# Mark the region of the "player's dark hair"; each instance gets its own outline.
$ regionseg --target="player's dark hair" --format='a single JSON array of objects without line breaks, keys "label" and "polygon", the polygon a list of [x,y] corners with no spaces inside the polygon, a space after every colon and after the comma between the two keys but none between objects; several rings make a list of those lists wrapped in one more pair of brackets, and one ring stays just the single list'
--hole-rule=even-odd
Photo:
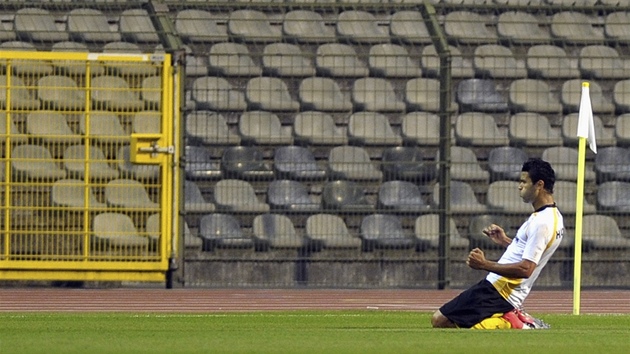
[{"label": "player's dark hair", "polygon": [[522,167],[522,172],[527,172],[530,178],[534,184],[541,180],[544,182],[544,189],[548,191],[549,193],[553,193],[553,189],[555,182],[555,172],[549,163],[539,158],[531,158],[525,162]]}]

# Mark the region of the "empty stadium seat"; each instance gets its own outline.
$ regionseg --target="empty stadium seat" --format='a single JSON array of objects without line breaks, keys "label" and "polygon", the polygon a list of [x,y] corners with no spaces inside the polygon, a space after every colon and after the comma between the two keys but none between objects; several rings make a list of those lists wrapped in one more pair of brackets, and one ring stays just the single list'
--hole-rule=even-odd
[{"label": "empty stadium seat", "polygon": [[405,103],[399,99],[390,81],[383,78],[361,78],[354,81],[352,92],[352,100],[354,104],[355,110],[363,110],[381,112],[402,112],[405,108]]},{"label": "empty stadium seat", "polygon": [[37,97],[41,100],[43,109],[56,110],[84,110],[86,102],[85,89],[78,87],[76,82],[71,78],[67,76],[57,75],[49,75],[41,78],[37,81]]},{"label": "empty stadium seat", "polygon": [[85,8],[78,8],[70,11],[67,16],[67,29],[71,38],[79,42],[90,43],[103,43],[120,41],[121,37],[120,33],[111,29],[107,18],[103,12],[97,9]]},{"label": "empty stadium seat", "polygon": [[140,181],[124,178],[110,180],[105,187],[105,198],[107,203],[110,207],[136,209],[159,209],[161,205],[152,200],[145,186]]},{"label": "empty stadium seat", "polygon": [[197,109],[204,109],[220,111],[242,111],[246,109],[247,105],[244,93],[233,87],[224,77],[204,76],[194,79],[192,87],[191,98],[195,101]]},{"label": "empty stadium seat", "polygon": [[192,180],[205,180],[221,178],[222,174],[221,168],[219,162],[214,160],[211,156],[207,148],[200,146],[185,146],[185,155],[186,159],[184,167],[185,177]]},{"label": "empty stadium seat", "polygon": [[518,181],[521,176],[521,169],[525,161],[529,158],[525,149],[511,146],[500,146],[494,148],[488,152],[488,170],[490,173],[490,181],[507,180]]},{"label": "empty stadium seat", "polygon": [[[471,185],[467,182],[452,180],[450,183],[450,201],[451,211],[456,214],[472,214],[483,213],[487,211],[486,205],[479,202]],[[441,187],[439,182],[433,185],[433,191],[431,200],[431,204],[434,209],[440,208],[440,197]]]},{"label": "empty stadium seat", "polygon": [[[104,66],[113,70],[119,75],[125,77],[139,77],[155,75],[157,74],[158,65],[157,65],[149,61],[146,58],[142,61],[135,62],[107,61],[102,62]],[[120,42],[111,42],[103,45],[102,50],[104,54],[111,54],[115,56],[117,54],[123,54],[128,55],[133,54],[142,55],[146,55],[138,44],[134,43],[119,41]]]},{"label": "empty stadium seat", "polygon": [[552,128],[551,124],[546,116],[532,112],[522,112],[514,114],[510,117],[508,135],[511,144],[518,146],[553,146],[562,144],[562,138],[560,132]]},{"label": "empty stadium seat", "polygon": [[58,112],[54,111],[35,111],[27,114],[26,119],[26,131],[31,137],[49,145],[75,144],[80,143],[82,139],[80,135],[74,133],[68,124],[65,116]]},{"label": "empty stadium seat", "polygon": [[[11,73],[15,75],[23,77],[49,75],[53,73],[53,66],[49,61],[32,59],[28,60],[13,59],[11,62]],[[0,43],[0,50],[5,51],[27,51],[34,52],[38,50],[33,43],[20,41],[9,41]],[[6,61],[2,60],[0,63],[0,67],[3,67],[6,75]]]},{"label": "empty stadium seat", "polygon": [[347,41],[362,44],[372,44],[389,42],[390,37],[388,31],[378,26],[377,18],[372,13],[361,10],[346,10],[339,13],[336,24],[336,30],[339,41]]},{"label": "empty stadium seat", "polygon": [[362,211],[370,211],[374,209],[373,203],[368,200],[365,191],[357,182],[341,180],[325,182],[322,193],[322,205],[325,210],[334,210],[343,212]]},{"label": "empty stadium seat", "polygon": [[466,79],[459,82],[456,92],[456,99],[462,109],[467,110],[486,112],[497,112],[506,111],[508,108],[508,100],[502,93],[497,90],[494,81],[485,79]]},{"label": "empty stadium seat", "polygon": [[231,131],[229,127],[226,119],[222,114],[211,111],[193,111],[186,115],[185,120],[185,131],[188,138],[194,141],[209,145],[235,145],[240,143],[241,137],[237,134]]},{"label": "empty stadium seat", "polygon": [[608,249],[627,250],[630,246],[630,240],[622,234],[616,221],[613,217],[606,215],[585,215],[583,219],[583,224],[584,226],[582,232],[583,250],[588,251],[598,249]]},{"label": "empty stadium seat", "polygon": [[[561,130],[562,137],[565,145],[570,146],[577,146],[579,139],[577,136],[577,129],[579,117],[578,113],[572,113],[567,115],[563,118]],[[597,114],[593,118],[597,145],[601,147],[608,146],[612,146],[616,145],[616,142],[613,130],[605,127],[601,119]]]},{"label": "empty stadium seat", "polygon": [[404,231],[401,220],[396,215],[380,214],[372,214],[364,217],[361,223],[360,230],[360,236],[363,241],[363,251],[371,251],[374,249],[409,249],[415,245],[414,239],[408,233]]},{"label": "empty stadium seat", "polygon": [[312,58],[302,51],[298,45],[287,43],[273,43],[265,46],[262,56],[262,60],[263,70],[266,75],[295,78],[293,77],[306,77],[315,75],[315,68],[312,62]]},{"label": "empty stadium seat", "polygon": [[598,183],[613,181],[630,181],[630,149],[623,147],[608,147],[599,149],[595,157],[594,169]]},{"label": "empty stadium seat", "polygon": [[293,143],[293,139],[290,127],[283,127],[278,116],[273,113],[265,111],[249,111],[242,114],[239,119],[238,127],[238,131],[241,137],[241,141],[246,144],[263,145],[289,145]]},{"label": "empty stadium seat", "polygon": [[490,30],[486,24],[489,21],[483,16],[475,12],[460,10],[457,10],[447,13],[444,19],[444,30],[449,39],[456,41],[463,44],[472,44],[495,43],[498,38],[496,32]]},{"label": "empty stadium seat", "polygon": [[186,180],[185,179],[183,189],[184,187],[184,208],[185,212],[190,213],[209,213],[215,211],[215,205],[207,201],[203,195],[198,185],[194,181]]},{"label": "empty stadium seat", "polygon": [[145,106],[149,109],[159,110],[161,106],[163,97],[162,82],[163,78],[159,76],[150,76],[143,79],[141,85],[140,98],[145,102]]},{"label": "empty stadium seat", "polygon": [[626,79],[630,74],[630,61],[621,57],[615,48],[605,45],[598,44],[586,46],[580,49],[579,58],[579,66],[584,78],[607,79]]},{"label": "empty stadium seat", "polygon": [[581,12],[573,11],[561,11],[554,14],[551,19],[550,32],[554,38],[568,44],[579,44],[583,45],[603,42],[605,38],[603,32],[596,27],[598,20],[594,16],[590,16]]},{"label": "empty stadium seat", "polygon": [[262,74],[262,70],[253,60],[247,46],[241,43],[226,42],[224,43],[215,43],[210,49],[208,57],[208,65],[209,73],[223,76],[236,77],[247,76],[245,77],[258,76]]},{"label": "empty stadium seat", "polygon": [[428,44],[432,43],[432,39],[420,12],[409,10],[400,10],[402,11],[397,11],[390,17],[390,37],[394,40],[401,41],[405,43],[416,44]]},{"label": "empty stadium seat", "polygon": [[97,214],[93,219],[92,230],[92,244],[98,249],[105,247],[127,247],[143,249],[147,248],[149,244],[149,238],[140,234],[133,221],[129,216],[121,213],[109,212]]},{"label": "empty stadium seat", "polygon": [[272,249],[298,249],[304,245],[304,239],[297,232],[291,220],[285,215],[266,213],[255,217],[253,221],[252,233],[257,249],[263,250]]},{"label": "empty stadium seat", "polygon": [[[582,84],[583,80],[579,79],[572,79],[565,81],[562,85],[560,99],[566,112],[578,112],[580,104],[582,89]],[[594,81],[590,81],[589,90],[589,94],[591,101],[591,106],[594,113],[612,113],[615,108],[610,99],[606,98],[599,83]]]},{"label": "empty stadium seat", "polygon": [[118,170],[110,166],[102,150],[96,146],[89,146],[89,156],[86,145],[73,145],[67,147],[63,154],[63,165],[67,172],[68,176],[79,179],[85,179],[89,176],[89,180],[109,180],[118,178],[119,174]]},{"label": "empty stadium seat", "polygon": [[318,12],[302,9],[285,12],[283,20],[282,32],[285,38],[302,43],[319,43],[336,42],[335,28],[327,26],[322,16]]},{"label": "empty stadium seat", "polygon": [[406,114],[402,117],[401,134],[405,143],[421,146],[437,146],[440,142],[440,119],[437,114],[428,112],[411,112]]},{"label": "empty stadium seat", "polygon": [[428,211],[431,207],[424,199],[418,186],[412,182],[395,180],[397,181],[388,181],[381,184],[379,188],[378,197],[378,207],[383,209],[394,210],[401,213]]},{"label": "empty stadium seat", "polygon": [[363,146],[368,146],[372,145],[385,146],[399,145],[403,142],[400,135],[394,132],[388,118],[383,114],[375,112],[357,112],[350,115],[348,122],[348,132],[349,142],[355,144]]},{"label": "empty stadium seat", "polygon": [[130,162],[130,147],[126,145],[119,148],[116,154],[116,161],[118,169],[122,178],[131,178],[139,180],[154,180],[158,178],[160,174],[160,166],[156,165],[142,164],[138,164]]},{"label": "empty stadium seat", "polygon": [[135,43],[156,43],[160,41],[160,39],[147,10],[143,9],[129,9],[121,12],[119,19],[119,31],[123,40],[126,40]]},{"label": "empty stadium seat", "polygon": [[186,41],[195,43],[198,42],[205,43],[224,42],[228,40],[227,28],[218,24],[218,19],[214,17],[212,13],[208,11],[199,9],[184,9],[177,12],[175,19],[175,29],[180,37]]},{"label": "empty stadium seat", "polygon": [[274,177],[273,171],[268,167],[263,157],[262,152],[258,147],[250,146],[233,146],[224,149],[221,159],[221,165],[224,177],[258,181],[263,180],[268,180]]},{"label": "empty stadium seat", "polygon": [[[437,79],[429,78],[413,78],[406,82],[405,89],[405,100],[408,110],[412,110],[434,112],[439,112],[440,108],[440,83]],[[459,105],[453,100],[447,108],[450,111],[457,111]]]},{"label": "empty stadium seat", "polygon": [[378,181],[382,179],[382,173],[372,162],[367,152],[364,148],[356,146],[336,146],[330,150],[328,158],[328,174],[330,178],[337,179],[359,180],[370,181]]},{"label": "empty stadium seat", "polygon": [[19,9],[15,12],[14,27],[18,37],[24,40],[35,43],[46,42],[54,42],[65,41],[69,39],[69,34],[63,29],[61,29],[56,25],[54,16],[46,9],[26,7]]},{"label": "empty stadium seat", "polygon": [[422,75],[422,71],[419,65],[412,60],[407,50],[404,46],[387,43],[382,44],[376,44],[371,47],[369,53],[368,63],[371,73],[375,76],[380,76],[392,78],[418,77]]},{"label": "empty stadium seat", "polygon": [[[554,187],[554,202],[557,204],[564,215],[576,214],[577,183],[573,181],[556,180]],[[590,203],[587,198],[583,198],[582,203],[582,214],[592,214],[596,212],[596,206]]]},{"label": "empty stadium seat", "polygon": [[500,130],[492,116],[488,114],[479,112],[468,112],[457,115],[455,126],[455,136],[457,144],[463,146],[499,146],[508,144],[508,137],[507,132]]},{"label": "empty stadium seat", "polygon": [[66,171],[58,166],[51,153],[46,147],[40,145],[24,144],[13,148],[11,152],[11,163],[13,175],[16,181],[36,181],[41,182],[58,180],[66,177]]},{"label": "empty stadium seat", "polygon": [[535,15],[524,11],[514,10],[516,11],[507,11],[500,14],[497,21],[497,33],[500,39],[505,41],[511,44],[526,45],[549,42],[551,37],[548,31],[536,17]]},{"label": "empty stadium seat", "polygon": [[512,110],[517,111],[521,111],[543,113],[558,113],[562,111],[562,105],[557,97],[552,93],[549,85],[546,81],[537,79],[519,79],[514,81],[510,84],[509,91],[509,103]]},{"label": "empty stadium seat", "polygon": [[295,111],[299,110],[300,106],[299,102],[293,98],[286,83],[279,78],[271,77],[259,77],[250,79],[247,83],[245,90],[245,98],[248,104],[248,109],[253,110],[284,111]]},{"label": "empty stadium seat", "polygon": [[252,185],[246,181],[234,179],[222,179],[215,184],[213,194],[214,198],[214,202],[217,208],[226,212],[235,212],[262,213],[270,211],[270,206],[266,203],[259,201],[259,200]]},{"label": "empty stadium seat", "polygon": [[630,114],[626,113],[621,115],[617,116],[615,128],[615,136],[618,146],[630,146]]},{"label": "empty stadium seat", "polygon": [[12,119],[8,121],[9,125],[7,128],[7,121],[5,112],[0,112],[0,142],[4,144],[10,136],[10,141],[14,144],[19,144],[27,142],[28,137],[23,134],[18,130],[17,126]]},{"label": "empty stadium seat", "polygon": [[473,66],[477,77],[488,78],[507,79],[522,78],[527,76],[527,71],[524,62],[517,60],[509,47],[496,44],[484,44],[476,47],[474,51]]},{"label": "empty stadium seat", "polygon": [[100,143],[109,144],[118,144],[128,142],[130,138],[130,136],[125,130],[116,114],[111,112],[94,110],[89,112],[89,115],[81,114],[79,117],[79,129],[81,133],[85,135],[89,134],[90,138]]},{"label": "empty stadium seat", "polygon": [[[91,61],[88,66],[81,62],[77,62],[69,60],[52,60],[52,65],[59,73],[73,77],[76,75],[81,76],[86,75],[89,69],[89,74],[95,76],[104,74],[104,68],[101,62]],[[78,42],[68,41],[63,41],[52,44],[51,52],[67,52],[88,53],[89,51],[87,44]]]},{"label": "empty stadium seat", "polygon": [[[439,219],[439,214],[426,214],[416,218],[414,225],[414,235],[421,248],[430,249],[438,249],[440,240]],[[447,231],[449,240],[450,249],[464,249],[468,247],[468,240],[460,234],[455,223],[454,219],[451,218],[449,222],[449,230]]]},{"label": "empty stadium seat", "polygon": [[252,237],[244,233],[237,218],[230,214],[213,213],[204,216],[200,219],[199,232],[199,236],[203,241],[203,250],[211,252],[218,248],[234,248],[241,249],[252,248],[254,244]]},{"label": "empty stadium seat", "polygon": [[630,30],[627,25],[630,21],[630,14],[626,11],[616,11],[606,14],[604,21],[604,33],[607,39],[616,41],[620,43],[627,44],[630,40]]},{"label": "empty stadium seat", "polygon": [[[19,77],[11,75],[10,78],[5,75],[0,75],[0,107],[7,108],[9,103],[13,109],[18,109],[35,110],[40,108],[40,101],[31,94],[25,85],[25,83]],[[7,82],[10,80],[12,88],[11,89],[10,102],[7,102]]]},{"label": "empty stadium seat", "polygon": [[51,201],[52,205],[75,209],[91,208],[90,209],[106,208],[107,204],[99,201],[93,193],[92,186],[87,185],[85,181],[78,179],[61,179],[54,182],[51,189]]},{"label": "empty stadium seat", "polygon": [[291,180],[275,180],[269,183],[267,191],[267,202],[273,210],[283,210],[291,212],[312,212],[320,210],[320,204],[314,201],[310,194],[308,189],[306,186],[299,182]]},{"label": "empty stadium seat", "polygon": [[230,13],[228,24],[228,33],[234,39],[246,42],[259,43],[263,43],[280,42],[282,38],[282,34],[281,29],[272,25],[269,19],[264,12],[258,10],[246,9],[238,9]]},{"label": "empty stadium seat", "polygon": [[304,143],[310,145],[346,145],[349,141],[345,130],[341,127],[337,127],[332,117],[327,113],[316,111],[308,111],[297,114],[294,119],[293,132],[296,142]]},{"label": "empty stadium seat", "polygon": [[317,77],[312,77],[301,80],[298,91],[298,96],[302,110],[331,111],[329,112],[340,111],[351,111],[353,107],[352,101],[342,92],[338,83],[331,78]]},{"label": "empty stadium seat", "polygon": [[343,219],[337,215],[323,214],[316,214],[308,217],[305,228],[305,235],[312,247],[317,250],[326,249],[334,249],[338,248],[345,249],[357,249],[361,246],[361,242],[360,238],[351,235]]},{"label": "empty stadium seat", "polygon": [[121,77],[110,75],[104,75],[93,78],[91,82],[91,98],[95,109],[101,110],[124,111],[137,111],[144,109],[144,103],[136,92],[131,90],[127,81]]},{"label": "empty stadium seat", "polygon": [[326,178],[326,170],[318,165],[316,160],[312,152],[308,148],[300,146],[283,146],[275,149],[274,156],[274,170],[277,177],[299,180],[322,180]]},{"label": "empty stadium seat", "polygon": [[436,177],[436,166],[431,162],[424,160],[424,155],[418,147],[406,146],[397,146],[384,149],[382,153],[382,169],[385,180],[401,180],[410,181],[416,183],[429,181]]},{"label": "empty stadium seat", "polygon": [[[451,76],[454,78],[472,78],[474,75],[474,71],[472,61],[463,57],[461,50],[457,47],[452,45],[449,45],[448,49],[451,56]],[[432,45],[428,45],[423,48],[421,55],[421,66],[425,74],[432,77],[438,77],[440,74],[440,58],[435,47]]]},{"label": "empty stadium seat", "polygon": [[563,79],[576,78],[580,77],[580,73],[577,60],[572,60],[568,55],[564,48],[559,46],[547,44],[530,46],[527,52],[526,64],[530,77],[549,79]]},{"label": "empty stadium seat", "polygon": [[[552,146],[543,150],[541,158],[550,163],[555,172],[556,180],[560,180],[577,181],[578,173],[577,163],[578,159],[578,152],[576,148],[574,148],[563,146]],[[584,177],[585,181],[593,181],[595,178],[595,173],[590,165],[586,165],[584,173]],[[597,157],[600,156],[598,152]]]},{"label": "empty stadium seat", "polygon": [[[451,179],[462,181],[481,181],[486,182],[489,178],[489,172],[483,169],[479,163],[475,153],[471,148],[459,146],[451,146],[450,167],[450,171]],[[439,160],[439,153],[435,160]]]},{"label": "empty stadium seat", "polygon": [[339,43],[327,43],[320,45],[317,49],[315,62],[318,75],[337,77],[364,77],[368,75],[369,71],[367,65],[358,58],[356,50],[350,45]]}]

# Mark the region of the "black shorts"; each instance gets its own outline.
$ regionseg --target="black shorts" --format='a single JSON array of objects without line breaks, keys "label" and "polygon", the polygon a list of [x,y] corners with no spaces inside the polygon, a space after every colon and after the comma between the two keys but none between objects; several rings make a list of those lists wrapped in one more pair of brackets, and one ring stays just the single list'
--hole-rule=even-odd
[{"label": "black shorts", "polygon": [[459,327],[469,328],[480,322],[484,319],[488,318],[497,313],[504,313],[515,309],[509,302],[502,297],[490,282],[484,279],[461,293],[456,297],[442,306],[439,310],[442,314]]}]

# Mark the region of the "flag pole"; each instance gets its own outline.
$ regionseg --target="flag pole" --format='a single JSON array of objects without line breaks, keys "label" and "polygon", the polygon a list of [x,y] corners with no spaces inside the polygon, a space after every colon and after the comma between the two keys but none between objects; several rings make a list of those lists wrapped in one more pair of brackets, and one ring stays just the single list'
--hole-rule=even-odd
[{"label": "flag pole", "polygon": [[578,167],[576,205],[576,218],[574,244],[574,272],[573,307],[573,315],[580,315],[581,280],[582,250],[582,235],[583,213],[584,186],[585,170],[586,138],[580,136],[579,140],[578,153]]}]

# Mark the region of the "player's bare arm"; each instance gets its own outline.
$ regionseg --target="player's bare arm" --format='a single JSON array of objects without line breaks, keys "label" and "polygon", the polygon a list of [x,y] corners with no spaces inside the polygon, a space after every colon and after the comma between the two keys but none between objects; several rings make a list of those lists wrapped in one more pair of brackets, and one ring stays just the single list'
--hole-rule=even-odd
[{"label": "player's bare arm", "polygon": [[495,273],[505,277],[514,278],[528,278],[534,271],[537,264],[529,260],[523,260],[517,263],[502,264],[486,259],[483,251],[477,247],[470,252],[466,263],[470,267],[477,270],[483,270]]},{"label": "player's bare arm", "polygon": [[512,241],[506,234],[504,230],[499,226],[495,224],[491,224],[491,225],[487,227],[482,230],[484,234],[488,236],[493,242],[506,248]]}]

